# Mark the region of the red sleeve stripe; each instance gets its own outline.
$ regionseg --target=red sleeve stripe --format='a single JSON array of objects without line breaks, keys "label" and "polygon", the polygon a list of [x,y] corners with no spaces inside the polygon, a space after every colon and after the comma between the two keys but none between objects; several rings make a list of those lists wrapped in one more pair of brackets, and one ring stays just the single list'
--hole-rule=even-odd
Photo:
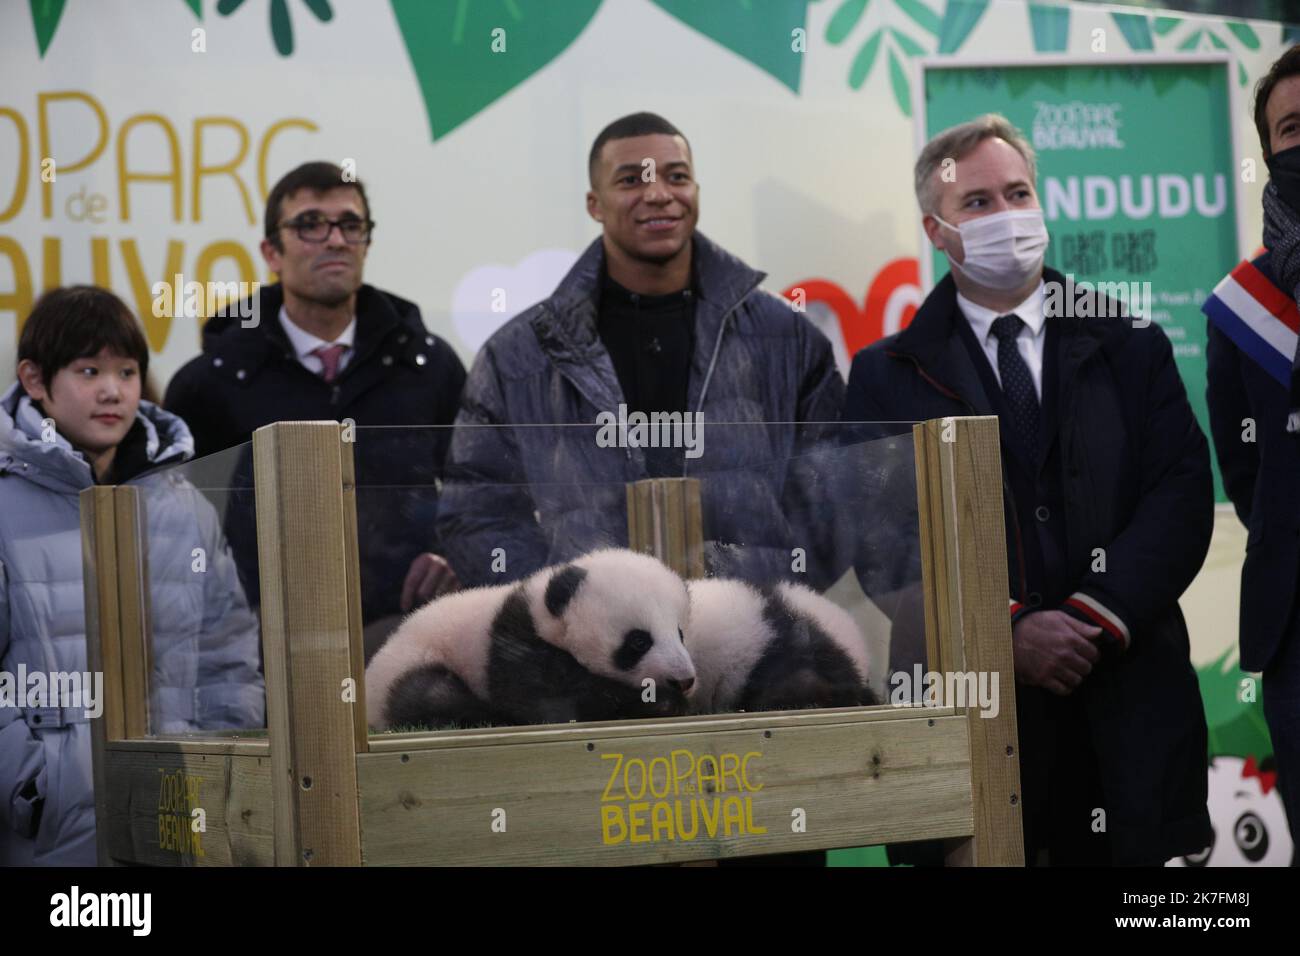
[{"label": "red sleeve stripe", "polygon": [[1126,649],[1130,646],[1131,640],[1128,628],[1120,618],[1094,598],[1081,592],[1076,592],[1066,600],[1065,604],[1081,612],[1093,622],[1121,641]]}]

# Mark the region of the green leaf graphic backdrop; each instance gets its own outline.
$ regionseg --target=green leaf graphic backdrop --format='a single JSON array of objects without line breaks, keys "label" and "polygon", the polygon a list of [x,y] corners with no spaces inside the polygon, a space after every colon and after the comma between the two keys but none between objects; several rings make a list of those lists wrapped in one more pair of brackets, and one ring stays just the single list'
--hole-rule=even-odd
[{"label": "green leaf graphic backdrop", "polygon": [[[390,0],[421,89],[433,139],[440,139],[552,62],[575,41],[601,6],[600,0],[424,0]],[[727,0],[653,0],[665,12],[758,67],[795,93],[799,90],[803,55],[793,50],[793,30],[806,28],[807,0]],[[506,52],[493,52],[493,30],[503,29]]]}]

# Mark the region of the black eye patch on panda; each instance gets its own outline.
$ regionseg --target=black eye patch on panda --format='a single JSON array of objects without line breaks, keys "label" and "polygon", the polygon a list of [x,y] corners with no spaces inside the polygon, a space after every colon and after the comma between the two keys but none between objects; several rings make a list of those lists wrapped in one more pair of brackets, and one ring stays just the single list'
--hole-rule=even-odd
[{"label": "black eye patch on panda", "polygon": [[637,664],[651,648],[654,642],[651,633],[642,629],[635,629],[626,633],[613,659],[615,666],[621,670],[629,670]]}]

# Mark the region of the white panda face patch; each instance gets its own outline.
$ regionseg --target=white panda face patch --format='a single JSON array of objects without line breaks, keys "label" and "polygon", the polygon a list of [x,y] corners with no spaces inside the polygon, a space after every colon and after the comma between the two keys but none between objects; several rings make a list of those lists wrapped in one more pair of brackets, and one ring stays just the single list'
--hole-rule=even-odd
[{"label": "white panda face patch", "polygon": [[653,700],[645,702],[648,714],[679,712],[695,682],[695,670],[685,647],[682,629],[687,620],[688,600],[685,585],[677,575],[653,558],[628,551],[610,549],[588,555],[554,573],[544,593],[547,610],[564,623],[563,647],[591,672],[641,692],[647,679],[652,680]]}]

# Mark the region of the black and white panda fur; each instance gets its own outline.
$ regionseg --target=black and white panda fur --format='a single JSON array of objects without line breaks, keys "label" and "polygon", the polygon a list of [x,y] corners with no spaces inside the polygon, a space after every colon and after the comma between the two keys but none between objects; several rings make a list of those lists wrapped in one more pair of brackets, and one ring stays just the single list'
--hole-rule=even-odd
[{"label": "black and white panda fur", "polygon": [[690,709],[697,713],[773,710],[868,705],[877,702],[869,687],[870,669],[866,644],[850,613],[803,585],[784,583],[760,590],[743,581],[731,579],[700,579],[688,583],[691,607],[685,642],[696,668],[697,682]]},{"label": "black and white panda fur", "polygon": [[[375,655],[366,670],[367,719],[372,727],[544,723],[684,714],[696,675],[682,636],[690,605],[683,580],[654,557],[622,549],[604,549],[585,555],[566,565],[546,568],[515,584],[468,589],[438,599],[408,616]],[[654,679],[655,702],[643,702],[645,677]]]}]

